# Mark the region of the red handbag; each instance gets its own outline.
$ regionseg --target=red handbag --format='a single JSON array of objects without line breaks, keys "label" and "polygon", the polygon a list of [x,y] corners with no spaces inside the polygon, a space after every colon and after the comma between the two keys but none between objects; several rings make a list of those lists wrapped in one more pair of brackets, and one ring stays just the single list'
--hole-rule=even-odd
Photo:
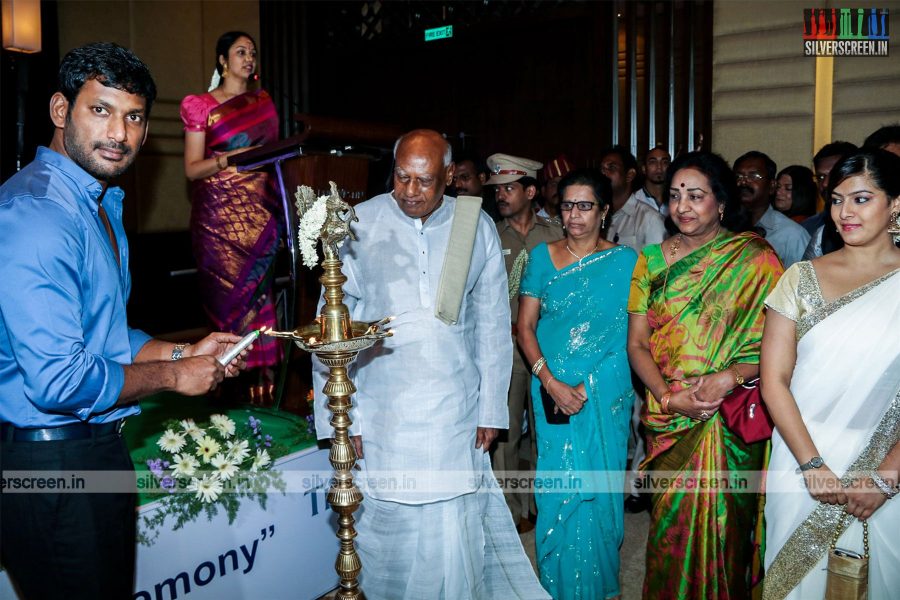
[{"label": "red handbag", "polygon": [[719,411],[727,427],[747,444],[770,439],[772,435],[774,426],[770,416],[763,402],[759,385],[759,377],[733,389],[720,406]]}]

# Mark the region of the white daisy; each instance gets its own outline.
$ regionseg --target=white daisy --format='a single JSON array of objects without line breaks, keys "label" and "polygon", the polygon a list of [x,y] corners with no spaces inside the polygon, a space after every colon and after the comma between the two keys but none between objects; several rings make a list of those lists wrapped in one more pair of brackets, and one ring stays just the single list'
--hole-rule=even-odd
[{"label": "white daisy", "polygon": [[224,437],[231,437],[235,432],[236,426],[234,421],[224,415],[218,414],[213,414],[210,418],[213,427]]},{"label": "white daisy", "polygon": [[217,475],[218,479],[222,481],[227,481],[237,474],[238,468],[234,463],[222,454],[218,454],[212,458],[211,462],[214,469],[214,475]]},{"label": "white daisy", "polygon": [[185,434],[181,433],[176,433],[171,429],[167,429],[161,437],[157,441],[157,445],[163,450],[170,453],[179,452],[184,446],[186,442]]},{"label": "white daisy", "polygon": [[253,460],[250,470],[252,472],[256,472],[261,469],[267,466],[271,463],[271,459],[266,450],[264,449],[258,449],[256,455]]},{"label": "white daisy", "polygon": [[204,431],[198,427],[192,419],[185,419],[180,421],[180,424],[183,430],[183,434],[190,437],[195,441],[197,441],[205,435]]},{"label": "white daisy", "polygon": [[174,474],[186,477],[191,477],[195,474],[196,470],[199,466],[199,461],[189,454],[185,453],[183,454],[177,454],[173,457],[172,470]]},{"label": "white daisy", "polygon": [[223,485],[214,474],[212,475],[205,475],[202,479],[192,478],[187,490],[191,492],[195,492],[195,497],[206,503],[214,502],[223,491]]},{"label": "white daisy", "polygon": [[298,240],[301,253],[302,261],[309,269],[317,266],[319,261],[318,255],[316,250],[319,238],[322,232],[322,228],[327,218],[327,196],[321,196],[301,215],[298,225]]},{"label": "white daisy", "polygon": [[250,455],[248,440],[242,440],[238,442],[230,441],[226,443],[227,448],[226,457],[234,463],[234,464],[239,465]]},{"label": "white daisy", "polygon": [[220,451],[220,444],[215,439],[210,436],[205,436],[196,442],[198,445],[195,454],[201,458],[204,464],[208,464],[212,458],[214,456]]}]

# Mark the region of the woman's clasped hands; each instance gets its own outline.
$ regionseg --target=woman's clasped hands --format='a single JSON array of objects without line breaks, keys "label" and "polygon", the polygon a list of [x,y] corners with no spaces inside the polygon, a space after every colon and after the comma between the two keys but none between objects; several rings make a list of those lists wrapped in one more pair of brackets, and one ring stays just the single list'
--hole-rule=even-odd
[{"label": "woman's clasped hands", "polygon": [[808,491],[813,498],[824,503],[836,505],[843,505],[846,513],[852,515],[860,520],[865,520],[871,517],[885,502],[888,498],[876,485],[870,476],[863,476],[852,479],[846,487],[840,479],[826,464],[820,468],[807,470],[803,474],[805,483]]},{"label": "woman's clasped hands", "polygon": [[682,390],[672,392],[667,404],[668,412],[673,413],[678,413],[696,420],[708,420],[717,412],[729,389],[719,385],[718,380],[705,376],[685,378]]}]

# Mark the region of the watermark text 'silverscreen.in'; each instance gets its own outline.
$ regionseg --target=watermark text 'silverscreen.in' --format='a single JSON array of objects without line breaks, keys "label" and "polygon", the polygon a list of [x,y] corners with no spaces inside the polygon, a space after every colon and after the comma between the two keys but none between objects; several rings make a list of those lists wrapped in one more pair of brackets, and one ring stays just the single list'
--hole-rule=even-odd
[{"label": "watermark text 'silverscreen.in'", "polygon": [[889,10],[885,8],[811,8],[803,10],[803,47],[805,56],[869,56],[886,57],[889,53]]}]

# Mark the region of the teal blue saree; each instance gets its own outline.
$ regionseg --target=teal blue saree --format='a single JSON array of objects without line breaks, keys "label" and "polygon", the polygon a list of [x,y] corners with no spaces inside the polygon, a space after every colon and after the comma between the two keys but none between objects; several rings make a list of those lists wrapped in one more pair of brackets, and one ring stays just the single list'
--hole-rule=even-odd
[{"label": "teal blue saree", "polygon": [[521,295],[537,298],[541,304],[536,336],[550,371],[557,379],[572,386],[584,383],[588,398],[582,410],[571,417],[568,424],[548,425],[540,398],[540,382],[534,377],[532,383],[537,439],[537,478],[542,485],[535,492],[538,514],[536,530],[536,550],[541,583],[554,599],[602,599],[619,595],[619,549],[623,536],[623,494],[629,424],[634,398],[626,350],[628,316],[626,309],[631,278],[637,257],[631,249],[621,246],[593,254],[559,271],[553,266],[547,246],[543,243],[532,250],[520,288]]}]

